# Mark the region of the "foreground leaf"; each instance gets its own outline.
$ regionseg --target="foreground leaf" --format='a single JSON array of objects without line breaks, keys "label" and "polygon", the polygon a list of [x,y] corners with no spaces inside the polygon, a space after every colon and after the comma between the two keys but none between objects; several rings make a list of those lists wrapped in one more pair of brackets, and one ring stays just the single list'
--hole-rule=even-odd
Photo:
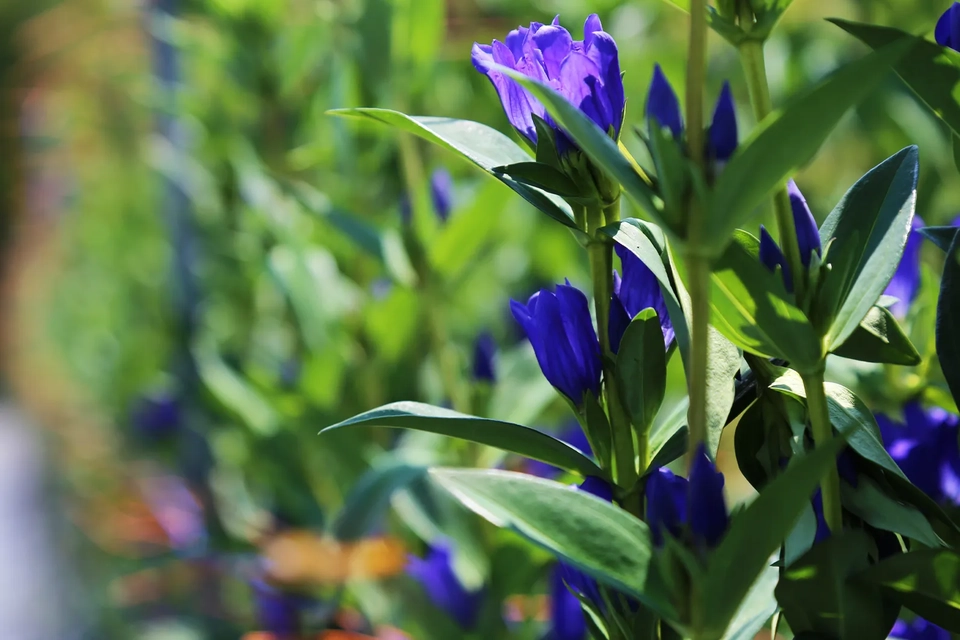
[{"label": "foreground leaf", "polygon": [[946,257],[937,309],[936,336],[937,355],[945,378],[955,401],[960,402],[960,232],[955,237]]},{"label": "foreground leaf", "polygon": [[325,433],[333,430],[361,426],[379,426],[411,429],[445,435],[478,443],[509,451],[553,465],[559,468],[583,474],[604,477],[604,472],[589,458],[575,448],[545,433],[529,427],[502,421],[471,416],[447,409],[416,402],[397,402],[371,410],[324,429],[320,433]]},{"label": "foreground leaf", "polygon": [[875,305],[846,341],[833,351],[834,355],[864,362],[883,363],[910,366],[915,366],[921,364],[921,357],[915,346],[912,344],[891,312],[885,308]]},{"label": "foreground leaf", "polygon": [[668,601],[666,591],[652,563],[652,545],[648,528],[644,523],[613,504],[565,485],[524,474],[497,470],[474,470],[438,468],[429,470],[431,475],[466,506],[497,526],[513,530],[604,583],[646,604],[662,615],[673,617],[674,613]]}]

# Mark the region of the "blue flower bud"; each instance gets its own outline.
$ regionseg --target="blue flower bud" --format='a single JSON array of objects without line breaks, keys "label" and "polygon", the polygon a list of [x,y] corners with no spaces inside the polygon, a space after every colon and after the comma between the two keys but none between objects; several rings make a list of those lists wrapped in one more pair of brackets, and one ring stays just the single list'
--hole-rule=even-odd
[{"label": "blue flower bud", "polygon": [[660,468],[648,476],[645,486],[646,512],[646,520],[650,528],[654,545],[661,546],[664,542],[664,533],[669,533],[672,537],[679,538],[682,534],[682,528],[687,518],[687,480],[676,475],[668,469]]},{"label": "blue flower bud", "polygon": [[621,261],[623,278],[615,270],[613,282],[613,295],[611,301],[608,331],[612,352],[617,353],[624,333],[632,320],[642,311],[652,307],[657,313],[664,339],[665,348],[669,347],[674,338],[675,334],[657,278],[653,273],[635,254],[618,244],[614,247]]},{"label": "blue flower bud", "polygon": [[669,128],[675,139],[679,140],[683,132],[683,123],[679,101],[672,87],[658,63],[655,67],[647,98],[646,111],[647,118],[661,127]]},{"label": "blue flower bud", "polygon": [[822,250],[818,227],[805,199],[793,179],[788,182],[787,188],[797,235],[801,261],[805,267],[809,266],[812,252],[816,251],[819,256]]},{"label": "blue flower bud", "polygon": [[549,382],[577,406],[581,406],[585,393],[589,391],[596,395],[600,394],[601,374],[600,346],[592,321],[586,296],[568,282],[566,285],[557,285],[555,293],[544,289],[533,295],[525,305],[511,299],[510,306],[514,317],[524,330],[533,348],[542,372]]},{"label": "blue flower bud", "polygon": [[783,282],[788,292],[793,292],[793,284],[791,272],[784,255],[777,244],[762,224],[760,230],[759,258],[762,264],[767,267],[770,271],[775,272],[777,266],[781,267]]},{"label": "blue flower bud", "polygon": [[473,354],[473,377],[475,381],[481,381],[493,384],[496,380],[494,359],[497,351],[497,345],[492,335],[488,332],[483,332],[475,339]]},{"label": "blue flower bud", "polygon": [[533,144],[538,142],[533,116],[541,117],[558,132],[558,144],[567,137],[554,123],[541,103],[512,79],[495,70],[494,65],[503,66],[550,85],[583,112],[605,132],[611,132],[618,139],[623,120],[625,98],[616,43],[608,33],[604,32],[599,17],[593,14],[584,23],[584,41],[574,41],[568,31],[559,24],[559,15],[549,26],[534,22],[528,27],[519,27],[507,34],[504,43],[494,39],[491,45],[474,44],[471,57],[474,67],[489,78],[500,98],[504,110],[512,126]]},{"label": "blue flower bud", "polygon": [[960,51],[960,2],[954,2],[951,7],[947,9],[938,21],[935,31],[935,37],[936,41],[939,45]]},{"label": "blue flower bud", "polygon": [[430,181],[431,195],[435,213],[441,222],[445,222],[449,217],[453,207],[453,180],[447,169],[439,168],[432,173]]},{"label": "blue flower bud", "polygon": [[688,510],[690,529],[696,543],[712,547],[719,543],[728,526],[728,516],[724,500],[724,478],[707,455],[705,447],[701,442],[691,464],[689,480],[689,505]]},{"label": "blue flower bud", "polygon": [[476,624],[485,593],[484,590],[470,591],[464,586],[456,575],[453,568],[453,556],[451,548],[444,542],[431,547],[425,560],[412,555],[408,560],[407,572],[420,583],[431,602],[438,608],[444,611],[454,619],[464,631],[471,631]]},{"label": "blue flower bud", "polygon": [[709,133],[709,155],[716,161],[725,162],[734,154],[738,145],[738,131],[735,106],[729,82],[725,82],[718,99]]}]

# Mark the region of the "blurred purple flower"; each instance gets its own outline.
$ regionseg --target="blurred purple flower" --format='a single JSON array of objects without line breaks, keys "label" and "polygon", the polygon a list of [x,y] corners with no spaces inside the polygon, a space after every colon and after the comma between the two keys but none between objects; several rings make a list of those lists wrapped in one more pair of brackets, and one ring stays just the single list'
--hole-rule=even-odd
[{"label": "blurred purple flower", "polygon": [[925,226],[923,220],[918,216],[914,216],[911,230],[908,236],[901,260],[884,293],[897,298],[898,302],[892,305],[890,309],[895,316],[901,318],[905,317],[911,304],[919,292],[921,275],[920,260],[923,237],[917,230]]},{"label": "blurred purple flower", "polygon": [[492,335],[488,332],[484,331],[479,334],[474,343],[473,354],[473,377],[475,381],[493,384],[496,380],[495,358],[497,350],[497,345]]},{"label": "blurred purple flower", "polygon": [[728,517],[723,494],[724,478],[707,455],[705,447],[701,444],[692,464],[688,479],[677,476],[665,468],[660,468],[649,476],[646,481],[645,493],[647,505],[647,519],[655,546],[662,546],[665,532],[676,538],[682,538],[684,529],[688,529],[695,546],[710,548],[718,544],[728,526]]},{"label": "blurred purple flower", "polygon": [[890,633],[888,637],[900,640],[951,640],[952,634],[948,631],[922,618],[918,617],[909,622],[898,619]]},{"label": "blurred purple flower", "polygon": [[302,595],[284,591],[268,583],[262,579],[258,578],[250,581],[253,592],[258,626],[260,630],[274,634],[280,640],[294,640],[299,637],[302,631],[301,624],[301,618],[303,610],[311,606],[314,601]]},{"label": "blurred purple flower", "polygon": [[562,564],[557,564],[551,573],[550,582],[551,609],[550,616],[550,627],[543,640],[585,640],[587,636],[587,626],[585,614],[577,597],[571,591],[564,580],[565,570]]},{"label": "blurred purple flower", "polygon": [[715,161],[725,162],[733,155],[738,146],[738,130],[735,105],[729,83],[725,81],[715,108],[709,133],[708,146],[708,153]]},{"label": "blurred purple flower", "polygon": [[665,347],[669,347],[675,336],[674,331],[658,281],[652,271],[634,254],[629,249],[617,244],[615,250],[621,261],[623,277],[614,271],[613,294],[611,301],[609,324],[609,337],[613,353],[618,352],[623,335],[632,319],[645,309],[653,308],[657,313],[664,339]]},{"label": "blurred purple flower", "polygon": [[476,623],[485,594],[484,590],[470,591],[464,586],[456,575],[453,568],[453,556],[451,547],[445,543],[439,543],[430,548],[425,559],[414,556],[409,557],[407,569],[408,574],[420,583],[428,597],[435,606],[449,614],[464,631],[472,630]]},{"label": "blurred purple flower", "polygon": [[453,180],[449,172],[443,168],[438,168],[432,173],[430,181],[432,203],[433,203],[435,213],[441,222],[447,221],[453,208]]},{"label": "blurred purple flower", "polygon": [[175,395],[168,392],[160,392],[142,397],[137,401],[132,411],[132,421],[136,430],[140,435],[149,439],[157,439],[171,435],[177,431],[181,425],[182,413],[180,402]]},{"label": "blurred purple flower", "polygon": [[166,535],[172,548],[179,550],[193,549],[205,543],[207,537],[202,504],[190,490],[183,478],[173,475],[144,477],[142,488],[144,496],[154,517]]},{"label": "blurred purple flower", "polygon": [[584,23],[584,41],[574,41],[570,33],[559,24],[559,15],[549,26],[534,22],[528,27],[519,27],[507,34],[504,43],[494,39],[491,45],[474,44],[471,57],[474,67],[489,78],[498,93],[504,110],[512,126],[532,144],[538,143],[533,116],[542,117],[557,133],[558,148],[561,152],[573,145],[550,117],[541,103],[515,81],[494,69],[494,65],[501,65],[548,84],[587,115],[600,129],[618,139],[623,120],[625,100],[616,42],[604,31],[597,15],[592,13]]},{"label": "blurred purple flower", "polygon": [[[799,248],[801,261],[804,267],[808,267],[811,261],[812,253],[821,254],[822,248],[818,229],[816,221],[796,183],[791,179],[787,186]],[[775,271],[776,266],[780,266],[784,283],[788,292],[793,292],[793,277],[785,257],[780,248],[762,225],[759,250],[761,262],[771,271]]]},{"label": "blurred purple flower", "polygon": [[904,422],[895,421],[881,413],[876,415],[885,447],[910,481],[936,501],[943,503],[960,504],[960,446],[957,439],[960,434],[960,419],[937,406],[925,410],[916,400],[904,406]]},{"label": "blurred purple flower", "polygon": [[942,15],[938,21],[935,31],[935,37],[936,41],[939,45],[960,51],[960,2],[954,2]]},{"label": "blurred purple flower", "polygon": [[600,346],[592,321],[586,296],[568,282],[564,285],[557,285],[555,293],[544,288],[531,296],[526,305],[510,300],[511,310],[516,320],[523,328],[533,348],[542,371],[549,382],[577,406],[581,406],[586,391],[599,396],[601,380]]}]

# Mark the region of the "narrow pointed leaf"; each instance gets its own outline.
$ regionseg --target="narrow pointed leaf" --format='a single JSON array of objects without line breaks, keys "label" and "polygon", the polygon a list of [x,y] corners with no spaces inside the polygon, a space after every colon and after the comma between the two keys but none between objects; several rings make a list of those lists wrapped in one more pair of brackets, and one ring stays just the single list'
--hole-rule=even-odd
[{"label": "narrow pointed leaf", "polygon": [[960,232],[955,237],[946,257],[937,309],[936,336],[936,350],[942,370],[955,401],[960,402]]},{"label": "narrow pointed leaf", "polygon": [[919,365],[921,361],[919,353],[890,311],[880,306],[874,306],[857,328],[844,343],[831,352],[835,355],[865,362],[884,363],[911,366]]},{"label": "narrow pointed leaf", "polygon": [[666,389],[666,353],[659,319],[654,309],[645,309],[629,325],[623,335],[616,361],[616,377],[629,414],[635,427],[644,433],[648,431],[662,404]]}]

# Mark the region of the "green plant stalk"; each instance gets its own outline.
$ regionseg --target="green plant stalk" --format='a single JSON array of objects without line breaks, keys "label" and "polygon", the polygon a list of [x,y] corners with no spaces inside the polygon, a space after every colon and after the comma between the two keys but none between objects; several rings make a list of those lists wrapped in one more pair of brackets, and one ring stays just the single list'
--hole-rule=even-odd
[{"label": "green plant stalk", "polygon": [[[772,111],[772,104],[766,72],[763,48],[763,42],[759,40],[747,39],[738,48],[741,61],[744,70],[753,111],[757,123],[762,122]],[[785,185],[775,193],[773,202],[779,240],[786,259],[794,276],[797,298],[802,299],[804,295],[805,282],[801,275],[804,271],[788,193]],[[742,13],[741,22],[742,27],[746,18]],[[748,17],[752,23],[752,14]]]},{"label": "green plant stalk", "polygon": [[689,279],[689,293],[691,301],[691,332],[688,380],[688,391],[690,402],[688,413],[689,434],[688,463],[692,460],[697,447],[707,439],[707,416],[706,412],[707,390],[707,371],[709,358],[710,266],[707,258],[688,252],[686,260]]},{"label": "green plant stalk", "polygon": [[[801,374],[806,396],[809,417],[815,446],[821,446],[833,437],[832,429],[824,387],[824,377],[822,370],[812,374]],[[821,480],[821,487],[824,515],[826,523],[831,532],[839,532],[842,527],[842,517],[840,495],[839,477],[836,465],[832,465]]]},{"label": "green plant stalk", "polygon": [[[592,239],[588,247],[588,253],[593,283],[593,291],[603,370],[605,403],[611,428],[615,477],[617,484],[624,489],[632,489],[638,478],[631,423],[619,394],[614,369],[615,356],[612,352],[609,337],[609,311],[612,294],[612,276],[613,266],[611,241],[598,233],[598,229],[604,226],[607,213],[615,217],[619,201],[605,208],[589,207],[587,213],[588,231]],[[624,508],[639,516],[637,505],[625,503]]]}]

